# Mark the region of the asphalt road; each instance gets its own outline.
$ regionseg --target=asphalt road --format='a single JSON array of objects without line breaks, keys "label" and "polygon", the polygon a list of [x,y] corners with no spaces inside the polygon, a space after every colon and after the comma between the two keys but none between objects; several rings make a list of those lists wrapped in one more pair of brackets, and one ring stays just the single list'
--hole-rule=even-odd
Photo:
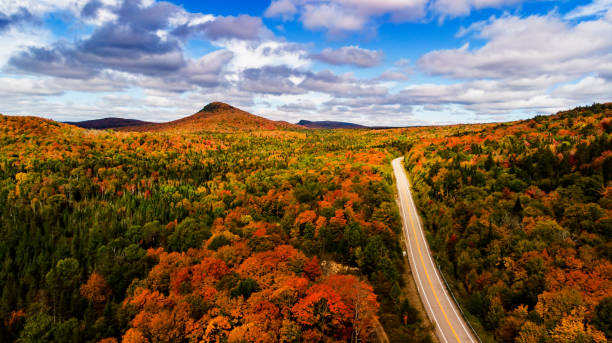
[{"label": "asphalt road", "polygon": [[410,261],[413,276],[417,286],[421,299],[431,321],[435,327],[435,331],[441,343],[460,342],[465,343],[469,342],[478,343],[469,326],[464,320],[457,307],[447,290],[437,268],[434,263],[410,191],[409,181],[402,163],[403,157],[391,161],[397,183],[400,205],[400,212],[403,222],[403,229],[406,240],[406,252]]}]

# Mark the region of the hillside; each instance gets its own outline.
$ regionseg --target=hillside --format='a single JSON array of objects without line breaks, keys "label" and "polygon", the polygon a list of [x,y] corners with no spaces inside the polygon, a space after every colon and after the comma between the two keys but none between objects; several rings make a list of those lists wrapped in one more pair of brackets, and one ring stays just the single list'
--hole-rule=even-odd
[{"label": "hillside", "polygon": [[[600,104],[517,122],[378,130],[291,130],[298,126],[269,121],[220,103],[212,103],[193,116],[141,132],[92,131],[40,118],[0,116],[0,342],[154,342],[213,341],[234,342],[349,341],[356,331],[361,342],[379,341],[379,322],[392,342],[431,342],[430,328],[404,263],[401,246],[401,220],[395,200],[390,160],[404,154],[413,194],[433,252],[458,301],[485,342],[606,342],[612,335],[612,235],[612,104]],[[284,127],[268,135],[252,135],[250,130]],[[223,126],[223,119],[230,117],[237,126]]]},{"label": "hillside", "polygon": [[129,126],[137,126],[151,124],[153,123],[134,119],[115,118],[111,118],[107,118],[74,122],[66,122],[64,123],[87,129],[112,129],[124,127]]},{"label": "hillside", "polygon": [[256,131],[298,129],[302,127],[290,123],[270,120],[241,110],[237,108],[221,102],[212,102],[193,115],[166,123],[131,126],[122,128],[123,131],[158,132],[166,131],[191,132],[209,131],[216,132]]},{"label": "hillside", "polygon": [[330,121],[315,121],[301,120],[296,124],[298,125],[310,128],[321,129],[351,129],[368,128],[367,126],[351,123],[346,122]]},{"label": "hillside", "polygon": [[457,298],[485,341],[512,342],[610,342],[612,335],[612,103],[577,108],[550,116],[538,116],[532,119],[509,123],[478,125],[462,125],[430,132],[412,139],[413,146],[406,154],[405,163],[412,180],[415,199],[433,251]]},{"label": "hillside", "polygon": [[3,138],[8,139],[17,135],[22,135],[34,137],[51,137],[62,134],[64,132],[77,132],[79,129],[69,125],[51,120],[33,116],[7,116],[0,114],[0,134]]}]

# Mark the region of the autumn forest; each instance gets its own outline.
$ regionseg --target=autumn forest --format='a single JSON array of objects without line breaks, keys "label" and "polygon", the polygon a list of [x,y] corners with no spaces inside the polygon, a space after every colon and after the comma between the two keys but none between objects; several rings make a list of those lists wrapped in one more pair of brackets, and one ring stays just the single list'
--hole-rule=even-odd
[{"label": "autumn forest", "polygon": [[612,340],[612,104],[597,104],[517,122],[387,129],[313,129],[261,118],[217,102],[188,118],[163,125],[151,124],[107,130],[86,129],[37,117],[0,116],[0,342],[31,342],[438,342],[436,335],[417,294],[406,257],[391,160],[403,155],[413,194],[434,258],[464,314],[482,342],[590,342],[603,343]]}]

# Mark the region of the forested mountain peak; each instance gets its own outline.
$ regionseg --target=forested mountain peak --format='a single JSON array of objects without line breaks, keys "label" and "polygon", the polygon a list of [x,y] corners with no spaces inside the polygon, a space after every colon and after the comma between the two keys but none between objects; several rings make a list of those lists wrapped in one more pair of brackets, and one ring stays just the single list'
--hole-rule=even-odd
[{"label": "forested mountain peak", "polygon": [[249,131],[267,131],[272,130],[295,129],[300,128],[300,126],[280,121],[275,121],[258,116],[221,102],[212,102],[204,107],[198,112],[190,116],[166,123],[132,126],[123,129],[127,131],[168,131],[191,132],[209,131],[220,132]]},{"label": "forested mountain peak", "polygon": [[228,104],[221,102],[219,102],[215,101],[208,104],[202,108],[199,112],[218,112],[223,111],[236,110],[236,108]]},{"label": "forested mountain peak", "polygon": [[66,122],[64,123],[87,129],[97,129],[101,130],[108,129],[114,129],[122,127],[131,126],[152,124],[152,123],[135,119],[130,119],[110,117],[99,119],[89,120],[74,122]]}]

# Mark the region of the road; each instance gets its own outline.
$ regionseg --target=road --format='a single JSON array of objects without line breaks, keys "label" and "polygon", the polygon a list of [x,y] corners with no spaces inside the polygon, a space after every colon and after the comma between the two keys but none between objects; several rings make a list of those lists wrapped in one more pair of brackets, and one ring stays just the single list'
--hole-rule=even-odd
[{"label": "road", "polygon": [[403,230],[406,240],[406,252],[409,258],[413,276],[423,304],[431,321],[435,327],[435,331],[441,343],[459,342],[464,343],[470,342],[478,343],[469,326],[464,320],[453,300],[449,295],[434,263],[410,191],[410,185],[402,163],[403,156],[392,161],[400,202],[400,212],[403,223]]}]

